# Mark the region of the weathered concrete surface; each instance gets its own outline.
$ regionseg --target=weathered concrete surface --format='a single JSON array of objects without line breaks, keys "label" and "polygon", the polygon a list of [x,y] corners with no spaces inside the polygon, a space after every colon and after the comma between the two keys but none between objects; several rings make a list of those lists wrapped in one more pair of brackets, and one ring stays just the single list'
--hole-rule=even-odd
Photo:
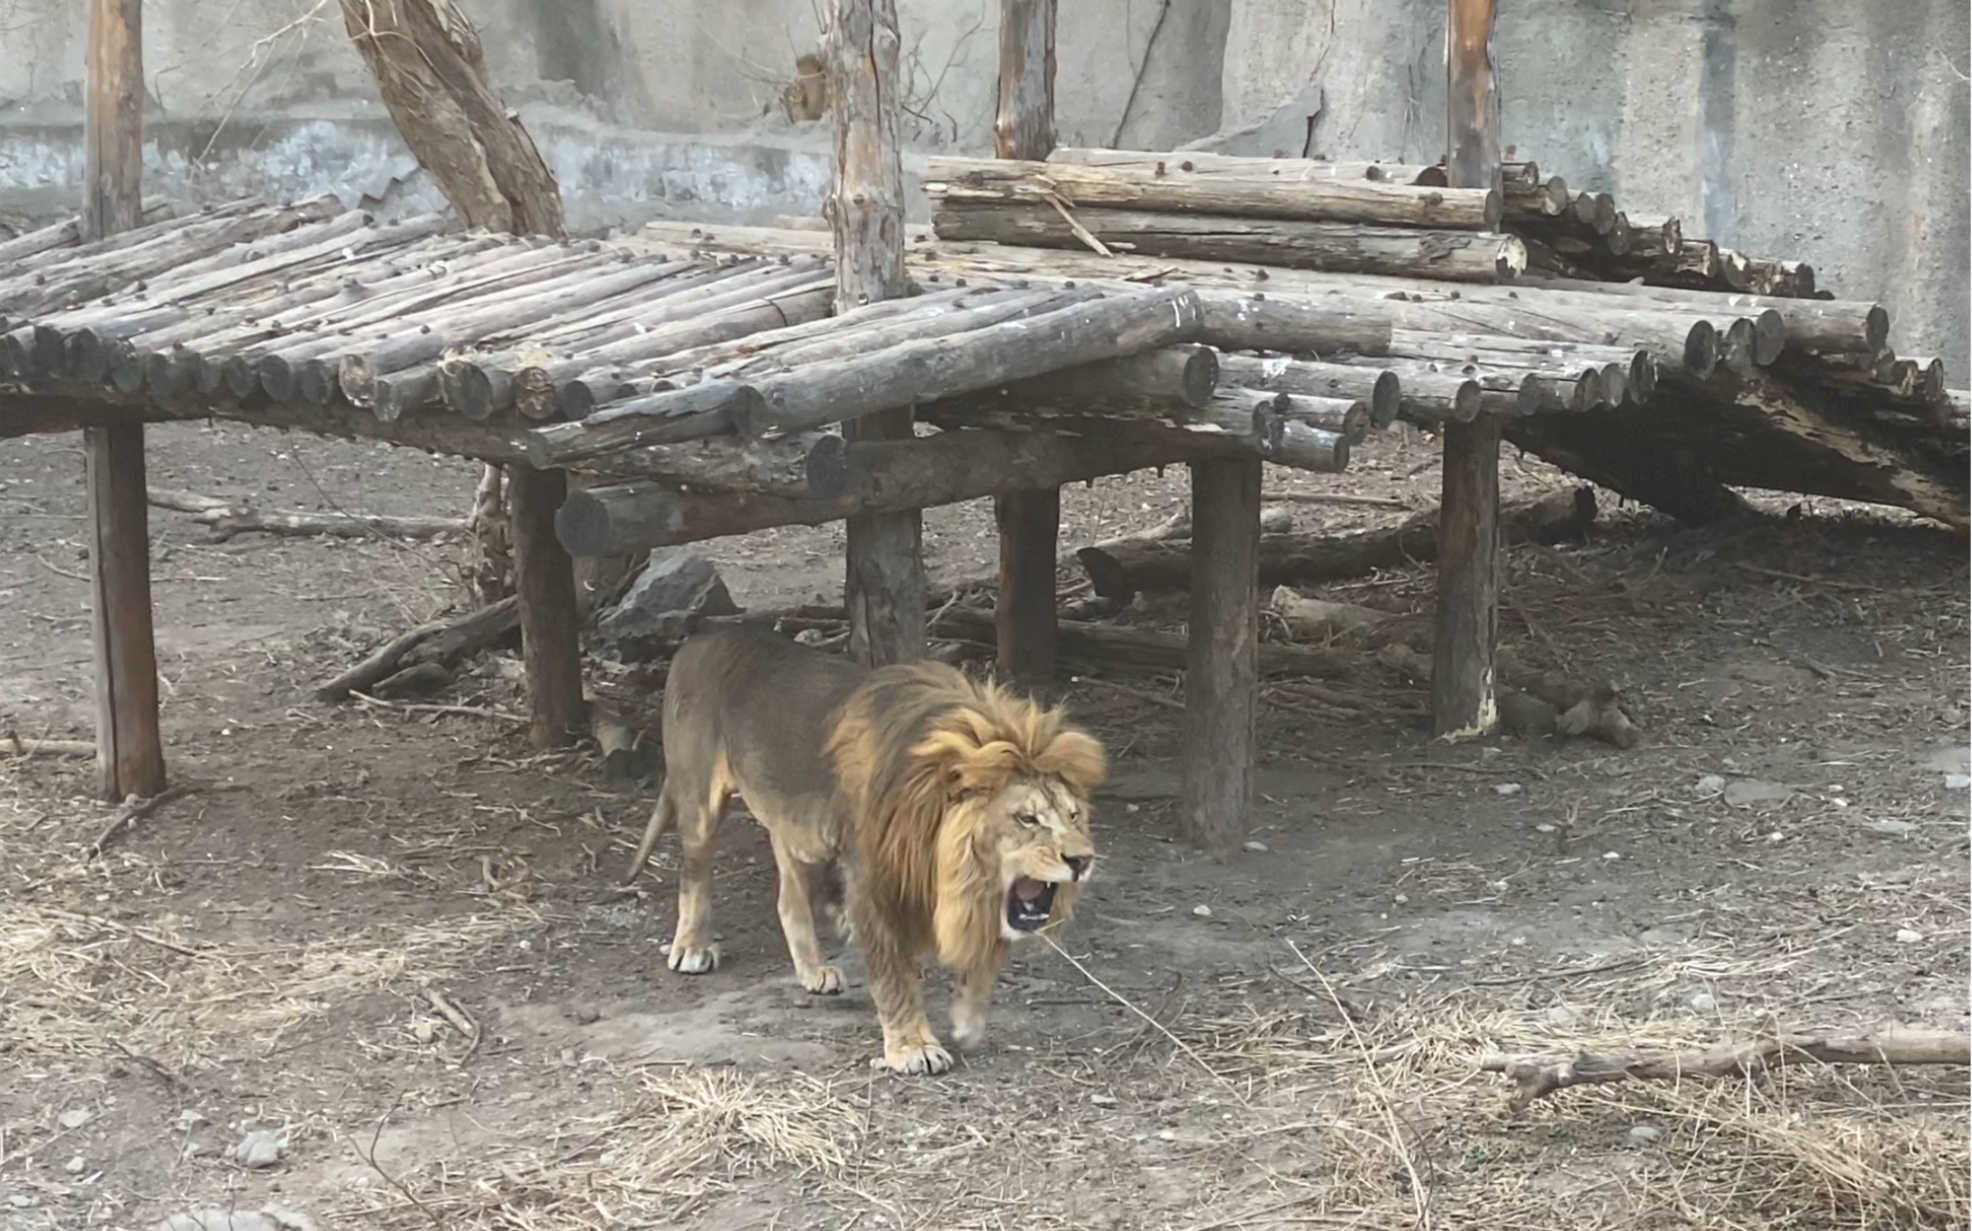
[{"label": "weathered concrete surface", "polygon": [[[1822,285],[1845,297],[1880,298],[1892,311],[1894,341],[1900,353],[1942,355],[1958,388],[1972,381],[1968,273],[1972,265],[1972,120],[1967,78],[1972,6],[1961,0],[1517,0],[1501,6],[1496,46],[1507,143],[1576,185],[1614,192],[1632,212],[1678,214],[1687,230],[1758,254],[1810,260]],[[1443,0],[1238,0],[1228,36],[1223,94],[1227,118],[1260,118],[1309,82],[1323,87],[1312,136],[1317,154],[1431,161],[1443,153]]]},{"label": "weathered concrete surface", "polygon": [[[1518,0],[1502,7],[1498,44],[1509,145],[1583,186],[1613,190],[1633,212],[1679,213],[1689,230],[1756,253],[1809,259],[1826,287],[1889,304],[1901,352],[1942,354],[1956,384],[1972,381],[1967,288],[1972,247],[1967,0]],[[816,211],[827,173],[824,125],[788,123],[778,103],[799,54],[818,46],[814,0],[460,0],[481,28],[496,85],[522,109],[563,185],[572,223],[586,232],[665,216],[751,222]],[[1265,128],[1217,142],[1286,149],[1299,135],[1313,154],[1433,160],[1443,150],[1443,0],[1063,0],[1059,48],[1058,125],[1063,143],[1169,148],[1272,116]],[[332,190],[354,199],[413,171],[331,6],[307,0],[148,0],[145,31],[157,184],[204,198],[249,189],[280,195]],[[0,224],[71,208],[79,185],[84,9],[72,0],[0,0]],[[902,6],[908,135],[915,149],[989,150],[997,49],[997,0],[912,0]],[[400,192],[409,205],[437,203],[419,175]]]}]

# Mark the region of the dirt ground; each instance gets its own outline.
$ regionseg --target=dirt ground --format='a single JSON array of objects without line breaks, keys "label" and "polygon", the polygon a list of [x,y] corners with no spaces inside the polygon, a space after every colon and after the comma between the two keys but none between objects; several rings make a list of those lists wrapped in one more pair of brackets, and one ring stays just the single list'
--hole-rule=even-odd
[{"label": "dirt ground", "polygon": [[[668,840],[633,896],[614,892],[651,796],[609,786],[592,752],[531,753],[511,655],[482,658],[441,700],[458,713],[318,704],[308,690],[386,638],[460,600],[460,544],[213,536],[182,513],[152,512],[164,724],[173,779],[197,785],[85,859],[113,811],[91,799],[87,760],[0,758],[0,1228],[148,1228],[177,1211],[283,1209],[328,1228],[939,1227],[1965,1227],[1968,1078],[1964,1068],[1794,1067],[1750,1081],[1615,1084],[1561,1091],[1519,1113],[1482,1058],[1696,1046],[1803,1028],[1968,1027],[1967,551],[1946,534],[1895,515],[1778,499],[1756,524],[1690,532],[1609,500],[1590,543],[1510,554],[1502,642],[1537,665],[1615,680],[1648,740],[1630,752],[1589,741],[1434,744],[1417,690],[1367,669],[1323,699],[1279,682],[1260,716],[1265,756],[1248,849],[1215,862],[1174,841],[1175,710],[1143,697],[1176,681],[1114,675],[1065,687],[1075,714],[1110,744],[1116,772],[1096,811],[1102,869],[1066,949],[1021,956],[1004,976],[988,1047],[940,1079],[879,1078],[866,1067],[879,1038],[853,953],[844,996],[814,1000],[794,984],[773,912],[771,855],[756,825],[730,821],[718,874],[723,967],[698,979],[667,972],[675,846]],[[87,738],[93,717],[78,440],[0,441],[0,734]],[[153,429],[152,484],[287,507],[462,514],[474,480],[465,464],[224,424]],[[757,609],[838,595],[841,532],[795,529],[708,545],[740,604]],[[1157,522],[1183,505],[1183,474],[1106,481],[1065,494],[1063,548]],[[1367,445],[1345,478],[1269,477],[1271,490],[1351,491],[1425,507],[1436,495],[1435,445],[1394,436]],[[925,538],[936,581],[987,575],[995,550],[988,507],[932,512]],[[1428,612],[1430,573],[1419,568],[1326,591],[1396,611]],[[1355,527],[1402,515],[1389,508],[1294,504],[1299,529]],[[598,684],[635,699],[646,669],[594,662]],[[1508,458],[1510,491],[1559,485],[1554,471]]]}]

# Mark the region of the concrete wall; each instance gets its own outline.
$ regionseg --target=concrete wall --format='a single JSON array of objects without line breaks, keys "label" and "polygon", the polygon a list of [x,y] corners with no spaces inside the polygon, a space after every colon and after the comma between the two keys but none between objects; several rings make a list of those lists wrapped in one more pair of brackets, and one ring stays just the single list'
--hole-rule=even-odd
[{"label": "concrete wall", "polygon": [[[1972,383],[1967,290],[1972,251],[1967,0],[1509,0],[1502,8],[1498,44],[1508,143],[1578,185],[1614,191],[1631,211],[1681,214],[1689,231],[1758,253],[1811,260],[1825,287],[1890,304],[1900,351],[1943,354],[1956,384]],[[815,47],[821,0],[461,0],[482,30],[495,83],[522,110],[561,180],[574,224],[592,230],[663,216],[749,221],[816,210],[828,171],[824,126],[789,124],[777,105],[798,54]],[[1443,0],[1062,0],[1058,121],[1064,143],[1170,148],[1218,132],[1221,147],[1430,161],[1443,149]],[[209,197],[245,191],[387,195],[399,209],[436,204],[383,114],[334,8],[309,0],[150,0],[145,30],[154,177],[170,191]],[[0,227],[73,208],[78,185],[84,6],[72,0],[0,0]],[[914,149],[989,150],[997,51],[997,0],[901,0],[909,136]],[[1273,114],[1298,99],[1258,133],[1220,131]]]}]

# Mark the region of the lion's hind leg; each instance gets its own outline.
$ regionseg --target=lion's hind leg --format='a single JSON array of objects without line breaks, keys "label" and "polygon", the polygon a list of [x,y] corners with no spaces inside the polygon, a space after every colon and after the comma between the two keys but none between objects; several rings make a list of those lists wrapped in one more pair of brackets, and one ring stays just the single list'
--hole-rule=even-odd
[{"label": "lion's hind leg", "polygon": [[1000,965],[999,961],[989,961],[952,972],[953,993],[951,1007],[951,1023],[954,1042],[963,1051],[971,1051],[983,1043],[986,1033],[988,1012]]},{"label": "lion's hind leg", "polygon": [[735,786],[724,753],[714,759],[708,781],[690,781],[676,772],[667,775],[665,788],[675,812],[681,841],[677,925],[667,963],[673,971],[689,974],[707,973],[718,967],[719,949],[713,941],[711,864],[718,830]]},{"label": "lion's hind leg", "polygon": [[820,869],[802,861],[797,850],[771,828],[770,839],[779,874],[777,910],[798,980],[808,992],[824,995],[839,994],[844,987],[840,968],[824,962],[810,892],[811,876]]}]

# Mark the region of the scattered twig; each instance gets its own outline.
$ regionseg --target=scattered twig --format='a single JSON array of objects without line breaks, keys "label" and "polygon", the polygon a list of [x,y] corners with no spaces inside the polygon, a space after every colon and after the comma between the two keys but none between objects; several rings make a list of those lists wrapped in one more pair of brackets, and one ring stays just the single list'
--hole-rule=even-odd
[{"label": "scattered twig", "polygon": [[137,821],[145,817],[163,805],[191,793],[196,788],[188,783],[169,787],[148,798],[129,800],[113,819],[83,851],[84,862],[100,857],[109,843],[134,826]]},{"label": "scattered twig", "polygon": [[87,574],[64,569],[50,562],[41,556],[36,554],[35,560],[52,574],[65,578],[84,582],[88,582],[93,579]]},{"label": "scattered twig", "polygon": [[400,711],[476,717],[526,725],[529,720],[524,716],[493,708],[448,704],[397,702],[380,699],[370,694],[351,689],[348,694],[364,705]]},{"label": "scattered twig", "polygon": [[1416,1211],[1416,1227],[1431,1227],[1428,1204],[1430,1190],[1423,1184],[1409,1150],[1405,1148],[1402,1127],[1398,1122],[1375,1058],[1357,1025],[1326,976],[1291,938],[1287,943],[1289,948],[1321,985],[1344,1022],[1359,1052],[1390,1135],[1387,1144],[1405,1168]]},{"label": "scattered twig", "polygon": [[1041,932],[1040,937],[1058,954],[1080,973],[1094,986],[1157,1030],[1209,1075],[1221,1084],[1243,1104],[1247,1102],[1244,1096],[1230,1080],[1215,1070],[1191,1047],[1155,1018],[1103,982],[1061,946],[1053,937]]},{"label": "scattered twig", "polygon": [[1171,697],[1092,676],[1076,675],[1070,677],[1070,682],[1076,684],[1091,684],[1115,693],[1181,712],[1185,709],[1184,703]]},{"label": "scattered twig", "polygon": [[379,1120],[367,1152],[359,1151],[359,1157],[402,1197],[422,1214],[440,1231],[446,1231],[446,1224],[406,1186],[382,1168],[375,1157],[382,1133],[391,1115],[402,1101],[401,1092]]},{"label": "scattered twig", "polygon": [[1765,567],[1742,561],[1735,561],[1735,566],[1748,572],[1777,579],[1832,589],[1864,593],[1893,594],[1904,592],[1877,586],[1810,575],[1799,574]]},{"label": "scattered twig", "polygon": [[1299,503],[1355,506],[1408,511],[1412,507],[1410,503],[1398,498],[1322,492],[1270,492],[1263,495],[1261,503]]},{"label": "scattered twig", "polygon": [[458,1060],[462,1064],[478,1051],[482,1037],[478,1023],[468,1015],[441,992],[434,988],[427,987],[421,990],[435,1012],[455,1030],[469,1041],[469,1048]]},{"label": "scattered twig", "polygon": [[1519,1087],[1512,1104],[1516,1111],[1544,1096],[1573,1086],[1639,1080],[1677,1081],[1688,1077],[1717,1078],[1737,1075],[1750,1076],[1766,1069],[1801,1063],[1972,1066],[1972,1036],[1964,1032],[1895,1029],[1879,1035],[1845,1036],[1826,1033],[1786,1034],[1745,1043],[1726,1043],[1708,1049],[1601,1056],[1585,1052],[1563,1061],[1492,1057],[1481,1060],[1480,1071],[1504,1074]]},{"label": "scattered twig", "polygon": [[120,1040],[112,1039],[110,1043],[127,1058],[152,1074],[169,1087],[183,1095],[190,1096],[196,1093],[182,1077],[154,1057],[134,1051]]}]

